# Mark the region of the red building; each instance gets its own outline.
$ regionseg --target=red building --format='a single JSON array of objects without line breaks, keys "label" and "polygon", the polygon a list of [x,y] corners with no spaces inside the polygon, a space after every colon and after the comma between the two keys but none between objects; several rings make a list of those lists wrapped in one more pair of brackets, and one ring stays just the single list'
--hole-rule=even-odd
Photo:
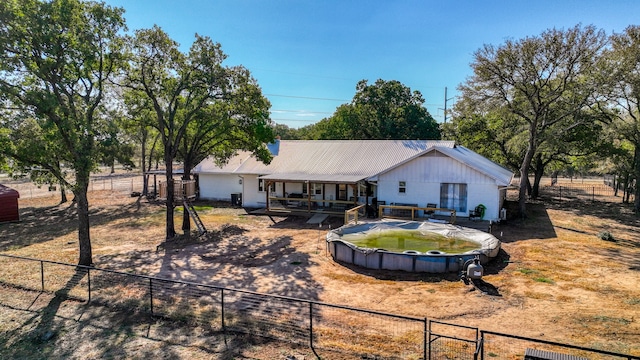
[{"label": "red building", "polygon": [[20,220],[19,213],[18,204],[19,192],[15,190],[0,184],[0,223],[5,222],[12,222]]}]

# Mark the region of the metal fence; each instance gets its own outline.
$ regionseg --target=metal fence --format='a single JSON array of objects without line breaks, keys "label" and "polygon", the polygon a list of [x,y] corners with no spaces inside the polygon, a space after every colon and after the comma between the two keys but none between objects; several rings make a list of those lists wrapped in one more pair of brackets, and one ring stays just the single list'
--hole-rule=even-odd
[{"label": "metal fence", "polygon": [[[142,175],[136,175],[138,176],[114,177],[105,177],[93,178],[91,179],[88,187],[88,191],[103,191],[105,190],[117,192],[141,192],[143,187],[143,182]],[[21,198],[34,198],[59,194],[60,190],[59,185],[38,185],[31,182],[14,182],[6,184],[9,186],[19,192]]]},{"label": "metal fence", "polygon": [[639,359],[633,356],[484,331],[475,328],[420,318],[386,313],[301,299],[167,279],[4,254],[0,254],[0,283],[28,290],[53,292],[58,295],[112,308],[145,313],[182,323],[186,326],[197,324],[213,331],[244,333],[301,344],[308,344],[314,351],[324,349],[342,353],[341,358],[368,359],[468,359],[489,358],[506,359],[521,358],[528,348],[548,348],[561,353],[588,354],[588,358],[615,359]]},{"label": "metal fence", "polygon": [[561,200],[567,200],[576,199],[598,201],[611,201],[615,196],[615,190],[610,186],[603,184],[569,184],[557,185],[550,186],[540,186],[540,194],[543,195]]}]

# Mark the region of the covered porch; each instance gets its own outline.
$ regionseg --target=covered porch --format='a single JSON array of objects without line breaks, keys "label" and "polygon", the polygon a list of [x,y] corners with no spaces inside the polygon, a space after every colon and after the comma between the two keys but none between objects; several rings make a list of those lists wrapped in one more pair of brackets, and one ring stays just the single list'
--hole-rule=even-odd
[{"label": "covered porch", "polygon": [[362,205],[372,204],[375,194],[375,185],[355,176],[314,176],[291,174],[268,175],[259,177],[259,181],[263,181],[266,199],[266,212],[301,213],[321,213],[336,215],[343,215],[346,211]]}]

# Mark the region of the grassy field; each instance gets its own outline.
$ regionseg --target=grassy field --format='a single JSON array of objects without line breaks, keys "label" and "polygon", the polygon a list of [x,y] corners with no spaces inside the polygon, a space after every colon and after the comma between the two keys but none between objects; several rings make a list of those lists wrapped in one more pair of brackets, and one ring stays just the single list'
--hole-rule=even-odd
[{"label": "grassy field", "polygon": [[[164,241],[164,210],[160,204],[139,202],[125,194],[97,191],[91,193],[92,242],[96,267],[294,297],[444,321],[489,330],[632,354],[640,356],[640,240],[640,222],[628,205],[621,204],[618,197],[603,201],[549,199],[530,203],[528,219],[514,219],[493,228],[494,234],[503,241],[501,257],[488,266],[484,280],[494,291],[485,293],[474,290],[457,279],[456,274],[438,275],[364,270],[335,263],[324,251],[323,237],[329,227],[339,226],[341,218],[322,225],[306,225],[302,219],[249,216],[243,209],[226,208],[218,204],[198,204],[197,208],[209,232],[206,237],[176,239],[158,252],[156,247]],[[199,326],[185,327],[140,315],[111,313],[108,309],[58,297],[53,294],[42,294],[4,286],[0,294],[0,358],[165,358],[272,359],[311,358],[315,356],[308,348],[266,341],[262,339],[208,334]],[[10,254],[73,263],[77,261],[77,242],[75,210],[67,204],[57,205],[55,197],[21,200],[21,223],[0,225],[0,251]],[[16,264],[2,268],[17,281],[35,270]],[[602,240],[597,234],[608,232],[614,239]],[[178,213],[175,224],[180,227],[182,215]],[[325,354],[323,358],[341,358],[336,354]]]}]

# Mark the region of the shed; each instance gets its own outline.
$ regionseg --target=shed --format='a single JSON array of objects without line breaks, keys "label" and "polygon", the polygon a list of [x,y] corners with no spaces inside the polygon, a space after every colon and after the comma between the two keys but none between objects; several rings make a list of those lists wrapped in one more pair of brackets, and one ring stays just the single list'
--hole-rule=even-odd
[{"label": "shed", "polygon": [[15,190],[0,184],[0,223],[5,222],[11,222],[20,220],[19,214],[18,205],[19,192]]}]

